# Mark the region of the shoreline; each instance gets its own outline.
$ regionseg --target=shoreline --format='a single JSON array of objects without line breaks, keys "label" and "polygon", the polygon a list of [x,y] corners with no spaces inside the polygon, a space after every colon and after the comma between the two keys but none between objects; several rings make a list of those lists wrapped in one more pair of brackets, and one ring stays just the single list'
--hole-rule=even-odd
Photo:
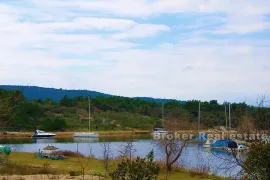
[{"label": "shoreline", "polygon": [[[103,137],[110,136],[122,136],[139,135],[147,135],[151,133],[150,131],[97,131],[92,131],[99,133],[100,136],[105,136]],[[33,132],[1,132],[0,134],[0,138],[28,138],[32,136]],[[77,132],[74,131],[69,131],[65,132],[51,132],[55,134],[56,134],[55,138],[69,138],[73,137],[73,134]],[[82,131],[77,131],[80,132],[84,132]]]}]

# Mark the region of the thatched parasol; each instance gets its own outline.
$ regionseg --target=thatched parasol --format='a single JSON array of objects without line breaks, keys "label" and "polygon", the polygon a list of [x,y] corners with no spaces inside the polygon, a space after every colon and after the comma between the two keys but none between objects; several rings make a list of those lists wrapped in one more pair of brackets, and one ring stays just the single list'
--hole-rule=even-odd
[{"label": "thatched parasol", "polygon": [[44,148],[42,149],[46,151],[46,153],[50,153],[55,150],[60,149],[55,147],[55,146],[49,146],[49,145]]},{"label": "thatched parasol", "polygon": [[47,147],[43,148],[43,150],[50,150],[51,151],[59,149],[60,148],[57,148],[53,146],[45,146]]}]

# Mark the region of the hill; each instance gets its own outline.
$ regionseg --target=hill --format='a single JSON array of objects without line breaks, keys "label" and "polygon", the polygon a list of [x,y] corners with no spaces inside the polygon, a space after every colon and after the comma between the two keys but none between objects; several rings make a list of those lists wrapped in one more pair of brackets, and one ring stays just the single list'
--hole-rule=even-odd
[{"label": "hill", "polygon": [[[112,95],[94,91],[86,90],[71,90],[61,89],[49,88],[34,86],[30,86],[10,85],[0,85],[0,88],[7,90],[20,90],[26,98],[28,100],[34,100],[39,99],[44,100],[48,98],[51,99],[56,102],[60,102],[60,100],[65,96],[69,96],[67,97],[72,98],[80,96],[85,97],[90,95],[93,98],[100,96],[103,97],[109,97],[114,95]],[[134,99],[138,99],[146,101],[153,101],[158,103],[162,103],[162,102],[166,103],[174,100],[170,99],[159,99],[148,97],[134,97]],[[180,103],[184,103],[184,101],[179,101]]]},{"label": "hill", "polygon": [[[21,91],[15,90],[5,90],[0,88],[0,128],[14,128],[18,130],[32,130],[37,128],[45,130],[87,130],[88,124],[88,98],[79,95],[73,98],[66,96],[62,97],[60,101],[56,102],[49,99],[41,100],[47,96],[37,96],[32,100],[28,101]],[[155,127],[161,126],[162,108],[160,103],[153,101],[148,101],[137,98],[131,98],[101,94],[102,96],[98,94],[93,94],[97,96],[91,98],[91,129],[115,131],[120,130],[151,130]],[[166,123],[174,122],[180,125],[181,130],[193,130],[197,128],[199,114],[198,109],[199,101],[193,100],[182,103],[173,100],[164,104],[164,118]],[[240,127],[244,129],[249,122],[259,128],[269,130],[270,108],[258,108],[242,103],[231,103],[231,120],[233,128]],[[200,120],[200,128],[211,128],[225,125],[227,116],[224,112],[224,104],[220,104],[215,100],[200,102],[201,107]],[[32,97],[35,92],[25,91],[29,88],[25,88],[21,90]],[[37,88],[38,93],[47,88]],[[66,93],[70,90],[58,90]],[[48,96],[52,97],[50,93]]]}]

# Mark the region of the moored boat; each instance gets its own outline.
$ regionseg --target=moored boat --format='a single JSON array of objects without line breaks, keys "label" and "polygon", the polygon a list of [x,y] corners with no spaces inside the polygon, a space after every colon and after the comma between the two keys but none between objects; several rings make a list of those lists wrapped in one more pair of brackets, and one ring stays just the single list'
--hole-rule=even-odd
[{"label": "moored boat", "polygon": [[89,112],[89,116],[88,119],[89,117],[88,121],[89,119],[89,124],[88,126],[89,132],[78,132],[73,134],[73,137],[76,138],[98,138],[99,136],[99,134],[98,133],[90,132],[91,128],[91,123],[90,125],[91,121],[90,119],[91,117],[91,108],[90,99],[90,95],[88,98],[89,107],[88,107],[89,109],[88,114]]},{"label": "moored boat", "polygon": [[153,132],[152,131],[152,135],[161,135],[168,134],[168,132],[162,128],[155,128]]},{"label": "moored boat", "polygon": [[212,144],[217,140],[211,139],[207,139],[207,140],[203,145],[204,148],[210,148],[211,147],[211,143]]},{"label": "moored boat", "polygon": [[34,138],[48,138],[56,136],[56,134],[50,133],[44,132],[46,131],[36,130],[32,136]]},{"label": "moored boat", "polygon": [[77,132],[79,133],[75,133],[74,132],[73,137],[78,138],[98,138],[99,136],[99,134],[98,133],[88,132]]},{"label": "moored boat", "polygon": [[210,145],[211,148],[214,149],[221,149],[227,151],[239,151],[248,149],[249,148],[242,143],[237,142],[230,139],[227,140],[218,140],[211,144]]}]

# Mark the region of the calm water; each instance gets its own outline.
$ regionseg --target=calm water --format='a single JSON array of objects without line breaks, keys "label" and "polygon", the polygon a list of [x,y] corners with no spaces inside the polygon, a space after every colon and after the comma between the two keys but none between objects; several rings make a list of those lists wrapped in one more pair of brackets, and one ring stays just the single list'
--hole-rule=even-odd
[{"label": "calm water", "polygon": [[[48,145],[52,145],[62,150],[78,151],[86,155],[92,154],[97,158],[102,158],[102,143],[110,143],[112,155],[115,157],[119,156],[121,151],[127,143],[128,139],[124,137],[111,137],[106,139],[101,137],[97,139],[84,139],[80,138],[72,139],[34,139],[30,138],[12,139],[0,139],[0,144],[5,144],[10,145],[13,151],[26,152],[38,152],[39,148],[41,150]],[[212,173],[224,176],[230,176],[235,175],[241,170],[240,167],[235,167],[230,161],[232,160],[230,154],[222,151],[212,151],[208,149],[204,149],[201,144],[188,144],[183,153],[178,163],[182,165],[187,168],[198,168],[204,166],[210,167]],[[135,148],[134,154],[142,157],[146,156],[153,148],[156,160],[164,159],[164,153],[161,152],[159,147],[156,141],[152,140],[150,136],[139,136],[133,139],[134,148]]]}]

